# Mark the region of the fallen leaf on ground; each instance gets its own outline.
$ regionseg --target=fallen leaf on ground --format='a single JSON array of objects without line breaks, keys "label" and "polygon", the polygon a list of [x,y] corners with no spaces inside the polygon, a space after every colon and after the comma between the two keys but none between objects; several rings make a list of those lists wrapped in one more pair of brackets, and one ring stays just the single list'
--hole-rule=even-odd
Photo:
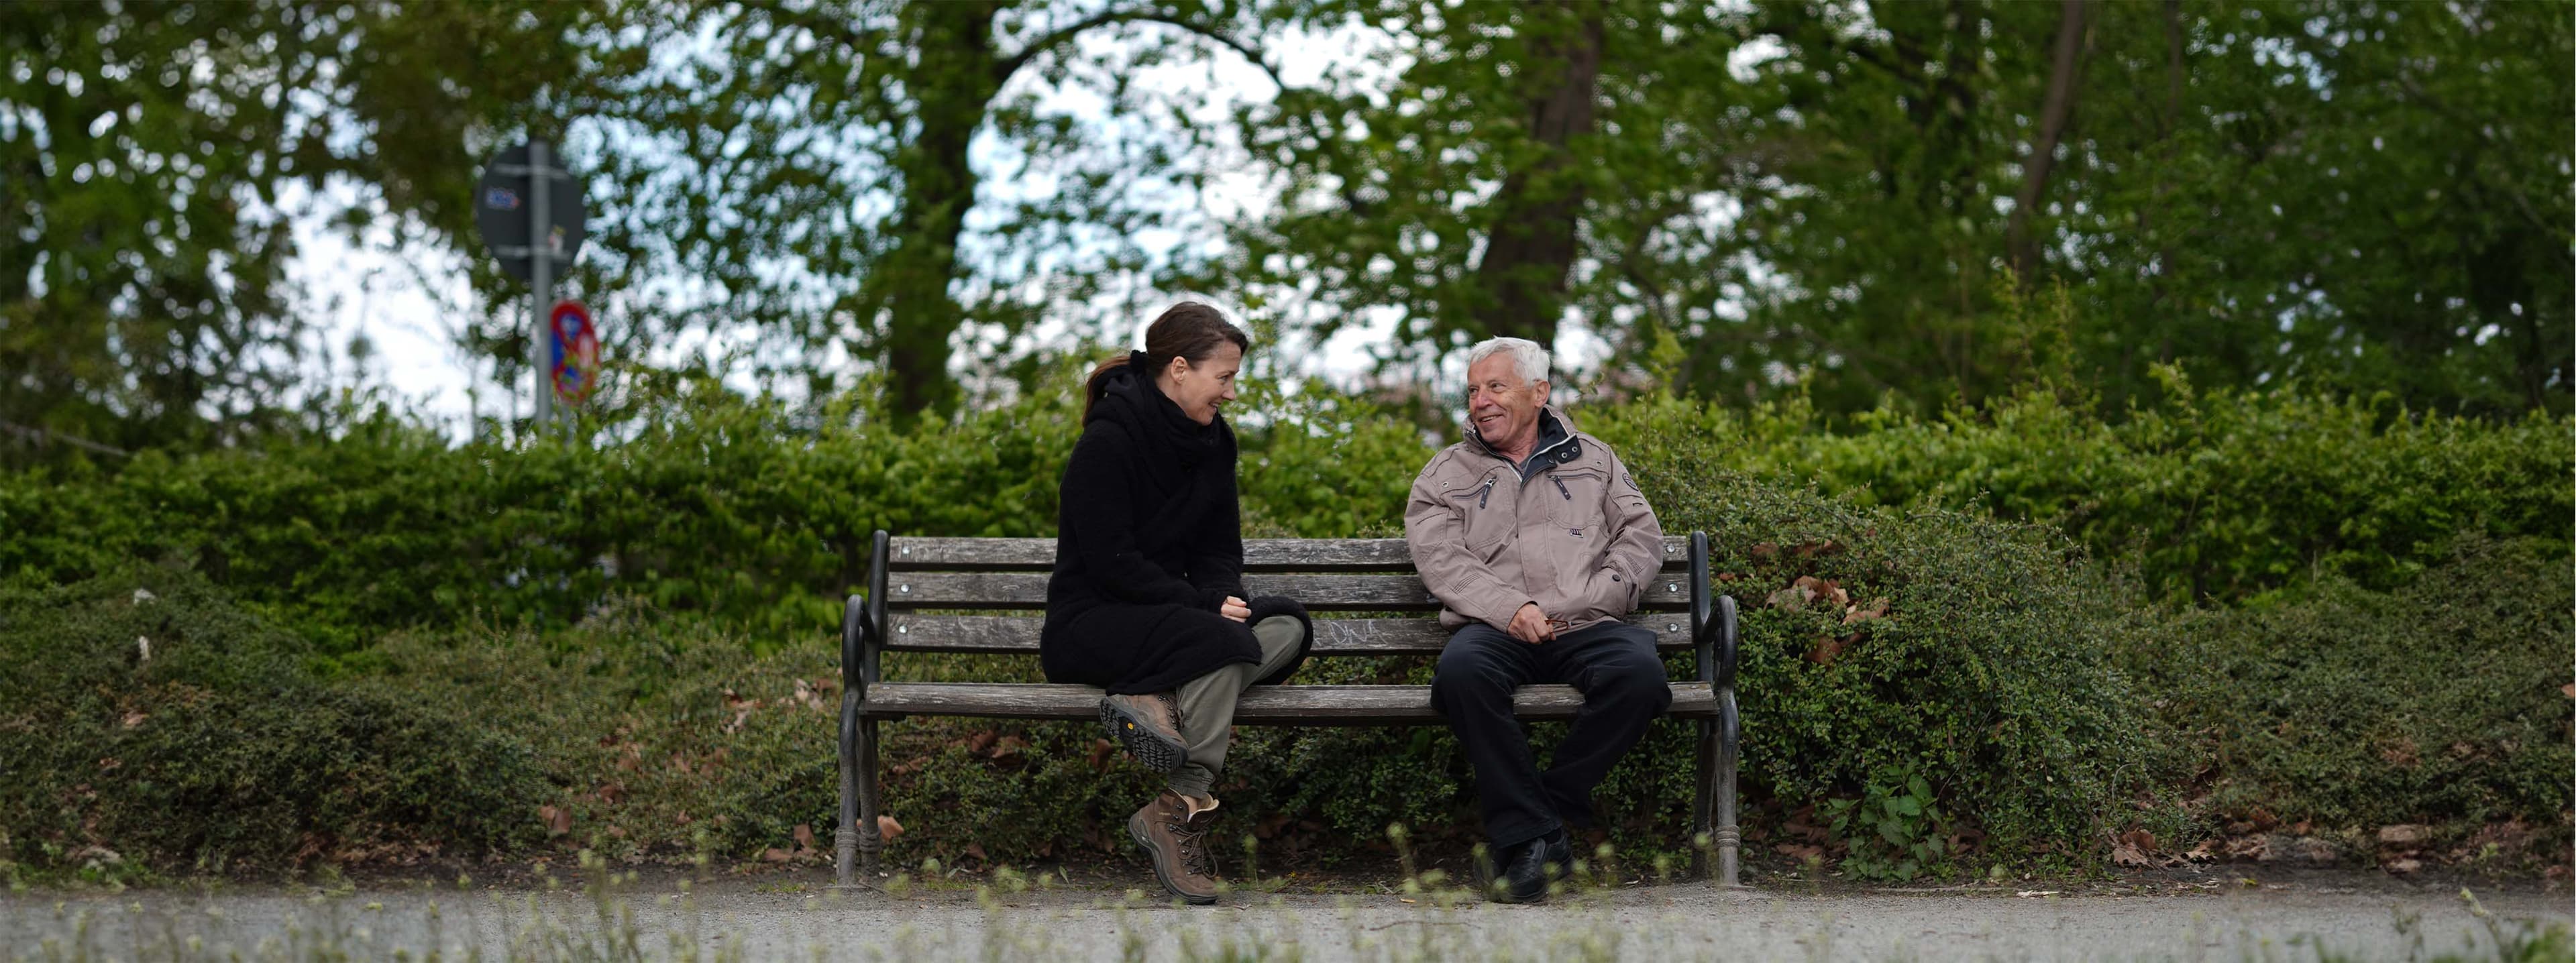
[{"label": "fallen leaf on ground", "polygon": [[1807,576],[1802,576],[1793,583],[1793,587],[1801,587],[1807,589],[1811,598],[1828,600],[1835,609],[1840,609],[1849,605],[1849,595],[1836,581]]},{"label": "fallen leaf on ground", "polygon": [[571,812],[548,804],[540,807],[538,813],[552,835],[561,835],[569,832],[572,822]]},{"label": "fallen leaf on ground", "polygon": [[990,862],[988,855],[980,843],[969,843],[964,849],[964,854],[980,861]]},{"label": "fallen leaf on ground", "polygon": [[1843,624],[1848,625],[1884,617],[1890,601],[1884,596],[1872,599],[1868,603],[1852,607],[1843,619]]},{"label": "fallen leaf on ground", "polygon": [[1788,612],[1802,611],[1806,603],[1814,597],[1814,591],[1801,584],[1788,587],[1773,593],[1766,598],[1766,606]]},{"label": "fallen leaf on ground", "polygon": [[1860,632],[1837,637],[1819,635],[1814,641],[1806,657],[1810,661],[1821,666],[1828,666],[1840,655],[1861,638]]}]

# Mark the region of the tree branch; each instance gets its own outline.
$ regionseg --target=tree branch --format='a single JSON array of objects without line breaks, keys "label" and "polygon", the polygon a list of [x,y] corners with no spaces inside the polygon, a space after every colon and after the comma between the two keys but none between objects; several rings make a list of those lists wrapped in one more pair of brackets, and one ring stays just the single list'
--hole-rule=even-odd
[{"label": "tree branch", "polygon": [[1007,81],[1020,69],[1037,56],[1087,30],[1107,25],[1138,22],[1153,22],[1181,28],[1234,51],[1262,70],[1281,91],[1288,88],[1278,71],[1250,46],[1212,27],[1190,22],[1177,17],[1150,11],[1110,11],[1096,14],[1052,32],[1029,43],[1016,53],[994,64],[994,79],[997,86]]}]

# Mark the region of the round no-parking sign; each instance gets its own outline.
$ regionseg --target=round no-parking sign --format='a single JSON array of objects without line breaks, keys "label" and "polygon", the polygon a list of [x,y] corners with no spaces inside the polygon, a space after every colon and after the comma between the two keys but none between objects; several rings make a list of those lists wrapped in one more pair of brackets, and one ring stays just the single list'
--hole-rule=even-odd
[{"label": "round no-parking sign", "polygon": [[596,388],[599,372],[599,346],[595,327],[587,309],[577,301],[565,300],[557,303],[550,313],[551,345],[551,379],[555,396],[567,406],[580,406]]}]

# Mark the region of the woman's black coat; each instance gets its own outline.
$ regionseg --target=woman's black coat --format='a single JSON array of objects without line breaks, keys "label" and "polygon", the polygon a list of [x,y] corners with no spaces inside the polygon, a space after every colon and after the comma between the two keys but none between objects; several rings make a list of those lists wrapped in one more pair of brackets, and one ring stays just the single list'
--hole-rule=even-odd
[{"label": "woman's black coat", "polygon": [[[1204,427],[1190,420],[1133,361],[1103,377],[1061,481],[1058,547],[1040,640],[1042,668],[1050,681],[1098,685],[1112,693],[1164,692],[1225,665],[1259,663],[1260,650],[1248,626],[1218,614],[1226,596],[1244,597],[1235,439],[1221,416]],[[1254,615],[1291,614],[1305,620],[1304,610],[1286,599],[1260,599]],[[1294,670],[1293,664],[1260,683],[1275,683]]]}]

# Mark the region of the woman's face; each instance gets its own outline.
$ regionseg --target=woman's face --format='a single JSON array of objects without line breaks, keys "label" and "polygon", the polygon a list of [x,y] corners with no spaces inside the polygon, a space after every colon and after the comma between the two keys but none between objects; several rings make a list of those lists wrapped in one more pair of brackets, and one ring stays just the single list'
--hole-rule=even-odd
[{"label": "woman's face", "polygon": [[1176,356],[1157,377],[1158,388],[1192,420],[1204,426],[1213,422],[1221,405],[1237,398],[1235,383],[1243,355],[1242,350],[1230,342],[1223,342],[1209,357],[1195,363]]}]

